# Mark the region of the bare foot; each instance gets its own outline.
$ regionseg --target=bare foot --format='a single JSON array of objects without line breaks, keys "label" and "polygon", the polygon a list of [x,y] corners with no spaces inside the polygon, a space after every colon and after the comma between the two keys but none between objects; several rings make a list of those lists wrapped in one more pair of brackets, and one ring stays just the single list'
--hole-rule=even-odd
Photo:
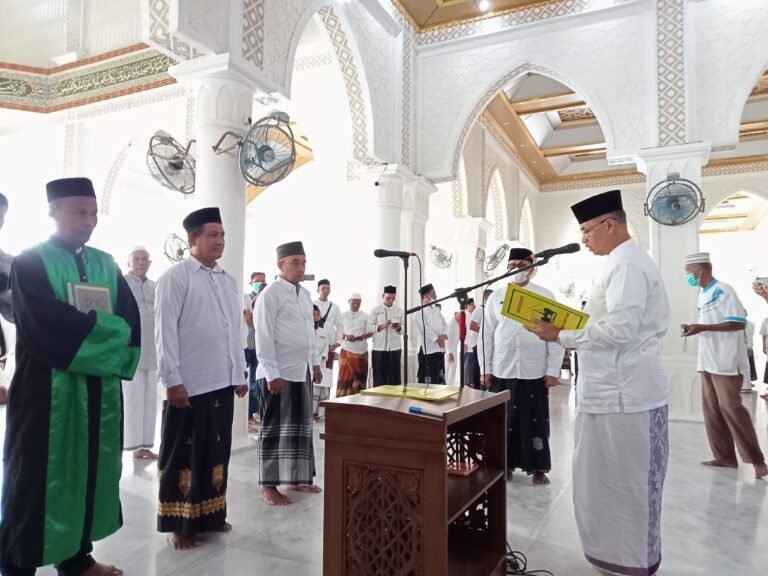
[{"label": "bare foot", "polygon": [[768,477],[768,466],[765,462],[761,464],[754,464],[755,471],[755,475],[757,479]]},{"label": "bare foot", "polygon": [[123,570],[119,569],[114,566],[102,564],[97,562],[90,568],[83,573],[83,576],[123,576]]},{"label": "bare foot", "polygon": [[315,494],[319,493],[323,490],[319,486],[315,485],[303,485],[299,486],[288,486],[287,489],[292,491],[296,491]]},{"label": "bare foot", "polygon": [[276,487],[272,486],[264,486],[261,491],[261,500],[269,505],[276,506],[284,506],[292,503],[288,497],[278,491]]},{"label": "bare foot", "polygon": [[715,459],[707,461],[700,462],[702,465],[707,466],[714,467],[733,468],[737,468],[739,464],[735,463],[729,463],[725,462]]},{"label": "bare foot", "polygon": [[133,456],[134,459],[157,460],[158,456],[157,454],[148,449],[143,448],[138,450],[134,451]]},{"label": "bare foot", "polygon": [[533,484],[540,485],[546,485],[550,484],[550,480],[547,475],[543,472],[533,472]]},{"label": "bare foot", "polygon": [[194,548],[200,545],[200,543],[196,538],[192,537],[186,537],[179,533],[172,533],[168,535],[167,539],[170,546],[177,550],[185,550]]},{"label": "bare foot", "polygon": [[228,532],[232,530],[232,525],[225,521],[223,525],[212,530],[214,532]]}]

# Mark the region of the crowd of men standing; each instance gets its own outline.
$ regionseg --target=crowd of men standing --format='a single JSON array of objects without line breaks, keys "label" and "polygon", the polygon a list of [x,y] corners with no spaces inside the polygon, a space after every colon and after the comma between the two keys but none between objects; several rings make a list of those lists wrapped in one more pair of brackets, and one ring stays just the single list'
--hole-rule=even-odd
[{"label": "crowd of men standing", "polygon": [[[268,285],[264,273],[253,273],[247,295],[240,294],[235,279],[218,265],[225,248],[225,228],[218,207],[197,209],[183,220],[192,254],[153,282],[147,275],[152,262],[146,247],[132,249],[125,276],[110,255],[87,245],[99,219],[96,194],[88,178],[65,178],[47,184],[47,200],[57,230],[49,240],[20,254],[6,272],[7,257],[0,252],[0,281],[4,274],[8,288],[0,287],[0,313],[14,320],[17,332],[16,369],[8,400],[0,542],[0,575],[27,576],[49,563],[66,576],[116,576],[123,571],[92,559],[92,542],[113,534],[122,524],[119,488],[122,450],[131,450],[135,459],[158,460],[158,529],[175,549],[196,548],[205,532],[227,532],[227,489],[235,397],[249,395],[250,429],[257,434],[261,499],[268,505],[290,505],[289,490],[318,495],[312,426],[320,415],[320,403],[330,397],[337,360],[336,396],[354,395],[369,385],[368,339],[372,341],[372,385],[400,384],[405,312],[396,303],[397,287],[383,286],[381,301],[366,314],[360,293],[351,294],[344,312],[330,300],[330,281],[318,281],[316,300],[303,285],[308,260],[302,242],[289,242],[276,247],[277,278]],[[475,389],[511,392],[507,413],[507,469],[525,471],[536,485],[549,484],[549,390],[558,384],[566,349],[579,352],[582,374],[578,384],[573,483],[575,518],[587,560],[602,570],[622,574],[655,574],[661,562],[661,500],[669,450],[668,419],[669,386],[662,363],[660,342],[670,326],[669,303],[659,272],[648,254],[630,238],[619,190],[591,197],[571,207],[588,250],[606,259],[585,306],[591,320],[582,330],[561,330],[541,320],[528,327],[501,317],[506,286],[485,291],[481,307],[470,301],[464,382]],[[714,458],[701,463],[713,467],[738,467],[737,453],[762,479],[768,472],[751,420],[739,397],[744,371],[746,313],[733,288],[714,278],[709,254],[696,252],[687,258],[688,285],[699,288],[698,323],[680,326],[683,338],[698,336],[705,425]],[[432,284],[420,287],[423,308],[412,318],[418,341],[418,382],[432,384],[452,383],[460,355],[458,317],[443,318]],[[554,294],[534,282],[533,252],[517,247],[509,253],[510,282],[551,299]],[[154,452],[157,381],[165,388],[159,453]],[[755,283],[754,291],[768,302],[768,287]],[[7,200],[0,194],[0,227],[7,210]]]}]

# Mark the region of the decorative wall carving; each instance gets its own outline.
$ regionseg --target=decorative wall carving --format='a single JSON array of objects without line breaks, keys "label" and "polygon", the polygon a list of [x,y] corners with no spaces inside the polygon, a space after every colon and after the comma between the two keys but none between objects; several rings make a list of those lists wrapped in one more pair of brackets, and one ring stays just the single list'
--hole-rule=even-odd
[{"label": "decorative wall carving", "polygon": [[656,0],[657,16],[657,32],[656,36],[657,50],[657,76],[659,144],[664,146],[684,143],[686,139],[685,59],[684,42],[684,0]]},{"label": "decorative wall carving", "polygon": [[376,466],[347,461],[343,464],[345,487],[343,507],[343,530],[346,535],[344,546],[345,574],[355,575],[370,574],[423,574],[420,545],[423,516],[422,504],[423,478],[420,470],[382,466]]},{"label": "decorative wall carving", "polygon": [[0,67],[0,108],[9,108],[37,112],[52,112],[165,85],[175,82],[166,72],[176,61],[143,45],[123,50],[116,56],[109,59],[99,59],[98,63],[90,64],[86,60],[78,66],[59,67],[64,71],[26,68],[31,71],[19,71],[17,67]]},{"label": "decorative wall carving", "polygon": [[265,11],[264,4],[265,0],[243,0],[243,19],[242,42],[242,57],[260,69],[263,67],[264,53],[263,55],[264,43],[264,23]]},{"label": "decorative wall carving", "polygon": [[188,44],[175,37],[170,31],[169,15],[170,9],[168,0],[143,0],[148,3],[149,19],[149,37],[148,41],[158,49],[173,55],[176,59],[183,60],[195,58],[202,54]]},{"label": "decorative wall carving", "polygon": [[329,65],[334,64],[334,58],[331,54],[325,53],[321,53],[319,54],[314,54],[298,58],[297,57],[294,63],[294,71],[302,71]]}]

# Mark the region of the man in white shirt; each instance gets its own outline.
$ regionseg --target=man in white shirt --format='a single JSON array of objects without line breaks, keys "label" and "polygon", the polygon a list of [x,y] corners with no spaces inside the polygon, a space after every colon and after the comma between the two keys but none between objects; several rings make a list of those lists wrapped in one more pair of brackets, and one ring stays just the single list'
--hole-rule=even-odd
[{"label": "man in white shirt", "polygon": [[[487,301],[494,290],[486,288],[483,293],[483,303],[477,308],[473,301],[471,315],[468,315],[468,328],[465,343],[466,356],[465,359],[465,385],[477,389],[482,389],[482,368],[478,361],[478,343],[484,347],[485,341],[481,336],[480,331]],[[469,313],[469,304],[466,311]]]},{"label": "man in white shirt", "polygon": [[402,383],[401,355],[402,351],[402,324],[404,317],[404,311],[399,307],[395,305],[396,295],[396,287],[389,285],[384,287],[382,298],[382,303],[374,307],[369,314],[367,331],[373,334],[372,341],[372,366],[373,386],[390,385],[398,385]]},{"label": "man in white shirt", "polygon": [[734,442],[744,462],[753,464],[757,479],[768,475],[768,469],[749,413],[741,402],[740,391],[742,377],[739,373],[740,358],[746,355],[744,307],[732,287],[714,278],[709,253],[698,253],[687,256],[685,270],[688,276],[688,285],[700,288],[698,303],[698,323],[681,326],[683,337],[699,335],[698,360],[697,368],[701,375],[702,389],[702,401],[705,425],[713,459],[701,463],[708,466],[736,468],[738,464]]},{"label": "man in white shirt", "polygon": [[[747,319],[744,331],[746,348],[746,359],[743,367],[739,367],[742,374],[742,393],[751,393],[753,390],[753,381],[757,379],[757,374],[755,362],[753,345],[755,332],[755,324]],[[745,318],[747,318],[747,313],[745,309]]]},{"label": "man in white shirt", "polygon": [[128,259],[129,271],[124,277],[139,307],[141,322],[141,354],[137,370],[132,381],[122,381],[124,424],[123,449],[132,451],[135,459],[157,460],[158,456],[152,450],[155,436],[157,405],[157,359],[155,341],[155,282],[147,278],[147,272],[152,263],[147,248],[138,245],[131,252]]},{"label": "man in white shirt", "polygon": [[573,495],[576,521],[586,559],[601,570],[618,574],[655,574],[661,562],[661,512],[662,492],[668,457],[668,408],[669,388],[661,357],[661,340],[669,327],[670,311],[667,295],[656,265],[644,249],[631,240],[619,190],[614,190],[591,197],[570,207],[581,227],[583,244],[597,256],[606,256],[604,269],[596,277],[585,311],[591,316],[583,330],[562,330],[536,319],[532,331],[548,342],[557,342],[565,348],[578,350],[580,362],[577,415],[574,434]]},{"label": "man in white shirt", "polygon": [[349,309],[341,315],[342,337],[341,351],[339,362],[339,374],[337,383],[336,396],[341,397],[359,393],[360,389],[365,389],[368,375],[368,350],[367,339],[371,337],[372,333],[368,331],[368,315],[360,310],[362,296],[358,293],[352,293],[349,299]]},{"label": "man in white shirt", "polygon": [[[755,281],[753,284],[753,288],[754,292],[768,303],[768,284],[764,284],[763,281]],[[765,318],[761,325],[760,334],[762,338],[763,353],[768,355],[768,318]],[[767,359],[764,374],[763,383],[768,384],[768,361]],[[763,393],[760,398],[768,401],[768,393]]]},{"label": "man in white shirt", "polygon": [[446,371],[446,384],[453,385],[454,383],[459,357],[457,353],[458,351],[460,326],[459,324],[460,312],[455,312],[447,322],[447,334],[445,359]]},{"label": "man in white shirt", "polygon": [[312,384],[321,384],[322,380],[313,319],[313,307],[309,292],[300,285],[306,271],[306,255],[301,242],[290,242],[277,247],[277,264],[281,275],[260,294],[254,310],[254,323],[256,331],[256,348],[258,360],[257,377],[260,394],[261,423],[258,437],[259,455],[259,482],[262,487],[261,500],[270,505],[287,505],[292,501],[278,490],[278,486],[287,485],[288,489],[310,493],[318,493],[322,490],[312,482],[316,473],[313,445],[313,409]]},{"label": "man in white shirt", "polygon": [[225,247],[224,230],[218,208],[203,208],[188,215],[183,222],[191,249],[190,257],[167,271],[159,280],[156,287],[156,318],[155,337],[160,378],[167,391],[167,401],[164,405],[162,433],[158,467],[159,485],[158,530],[169,534],[169,543],[178,550],[198,546],[197,534],[210,531],[224,532],[232,529],[226,521],[226,495],[234,404],[234,393],[243,398],[248,390],[240,330],[242,316],[240,294],[235,280],[217,264]]},{"label": "man in white shirt", "polygon": [[[564,348],[555,342],[544,342],[535,335],[525,330],[522,324],[504,317],[501,312],[507,289],[506,284],[494,291],[486,303],[483,328],[486,340],[485,346],[478,349],[480,363],[486,370],[483,376],[484,386],[495,392],[509,390],[510,394],[507,410],[507,469],[513,471],[518,468],[531,475],[534,484],[543,485],[551,483],[546,475],[551,469],[548,389],[558,385],[560,370],[565,352]],[[555,294],[531,281],[537,269],[531,269],[514,274],[510,279],[513,283],[553,300]],[[509,253],[508,269],[532,263],[532,252],[525,248],[512,248]]]},{"label": "man in white shirt", "polygon": [[243,303],[243,315],[247,331],[245,351],[245,358],[248,375],[249,392],[248,399],[248,413],[249,417],[248,432],[256,432],[259,421],[259,396],[256,384],[256,372],[258,364],[255,348],[255,331],[253,323],[253,308],[260,292],[266,287],[266,276],[264,272],[253,272],[250,277],[249,290],[244,296]]},{"label": "man in white shirt", "polygon": [[342,334],[341,319],[341,311],[339,306],[329,300],[329,296],[331,292],[331,285],[329,279],[321,279],[318,283],[317,288],[318,298],[312,302],[318,307],[321,314],[320,327],[324,328],[329,340],[329,349],[328,358],[321,365],[321,369],[323,376],[323,380],[330,388],[333,383],[333,369],[334,361],[338,359],[338,354],[337,349],[339,348]]},{"label": "man in white shirt", "polygon": [[[320,366],[327,360],[329,351],[329,339],[326,330],[320,324],[322,317],[318,306],[313,304],[313,316],[317,353],[319,358]],[[323,379],[319,384],[313,385],[313,419],[317,422],[320,418],[320,403],[330,397],[330,384]]]},{"label": "man in white shirt", "polygon": [[[413,320],[418,336],[419,345],[417,379],[421,383],[445,384],[445,346],[447,339],[447,324],[437,306],[433,305],[425,308],[413,315]],[[437,299],[436,293],[432,284],[428,284],[419,288],[423,306]]]}]

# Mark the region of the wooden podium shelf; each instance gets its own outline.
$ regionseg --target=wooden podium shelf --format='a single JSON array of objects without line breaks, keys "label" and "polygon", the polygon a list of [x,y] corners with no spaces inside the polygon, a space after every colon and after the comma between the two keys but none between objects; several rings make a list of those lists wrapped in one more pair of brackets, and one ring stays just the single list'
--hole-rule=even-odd
[{"label": "wooden podium shelf", "polygon": [[[506,403],[508,392],[497,394],[465,388],[458,396],[438,403],[379,396],[356,395],[323,402],[326,412],[326,432],[320,436],[326,442],[325,461],[324,572],[325,576],[479,576],[502,575],[506,541]],[[480,467],[467,476],[448,475],[446,469],[448,462],[476,463]],[[442,418],[409,414],[410,405],[443,412]]]}]

